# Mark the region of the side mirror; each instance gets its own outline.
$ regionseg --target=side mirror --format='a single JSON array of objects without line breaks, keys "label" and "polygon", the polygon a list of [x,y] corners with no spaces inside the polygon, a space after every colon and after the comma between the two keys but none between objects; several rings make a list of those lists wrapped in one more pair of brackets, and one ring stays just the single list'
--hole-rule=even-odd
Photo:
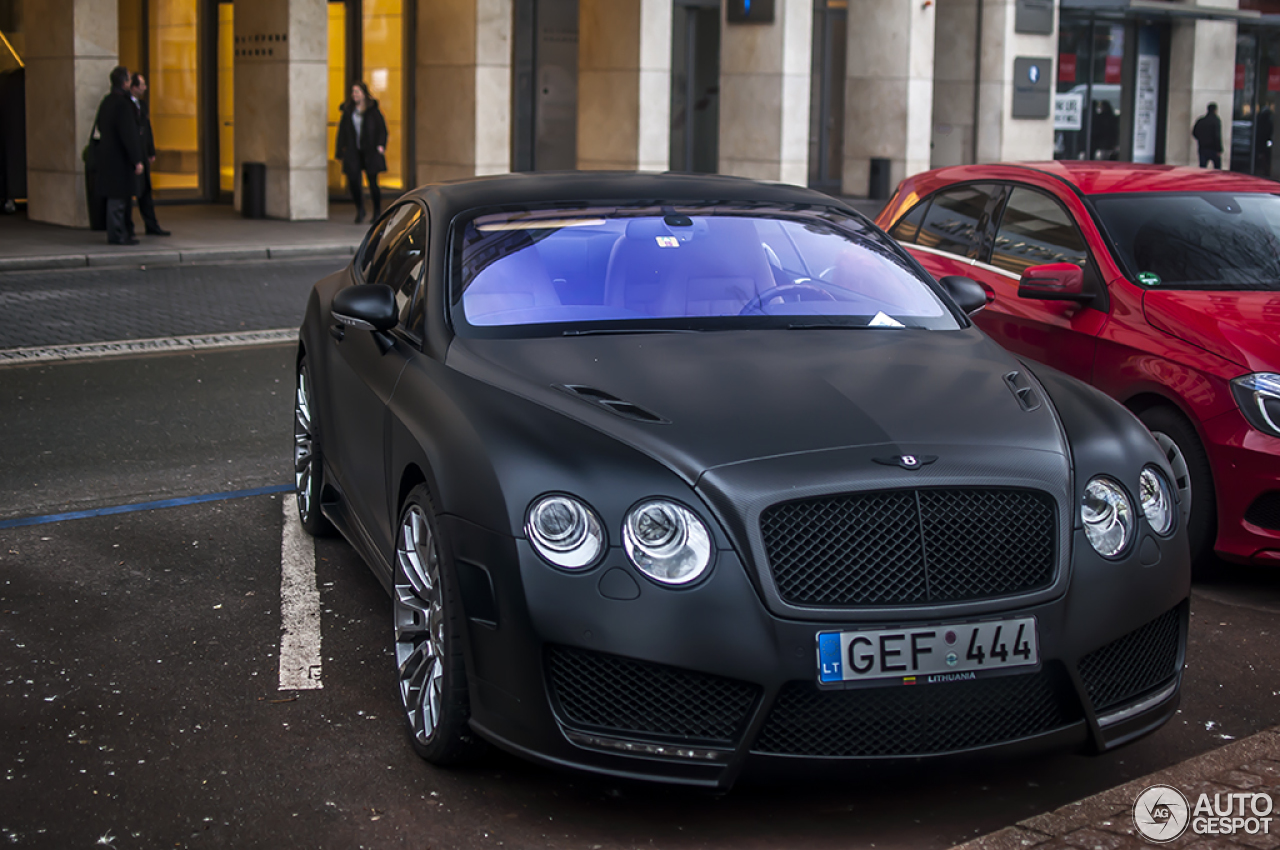
[{"label": "side mirror", "polygon": [[336,320],[350,327],[378,332],[384,332],[392,329],[398,324],[398,313],[394,289],[384,284],[352,285],[335,294],[332,304],[332,314]]},{"label": "side mirror", "polygon": [[1093,296],[1085,291],[1083,271],[1079,266],[1069,263],[1055,263],[1026,268],[1019,281],[1018,294],[1020,298],[1043,300],[1070,301],[1085,303],[1093,300]]},{"label": "side mirror", "polygon": [[967,277],[951,275],[941,278],[939,282],[946,292],[967,315],[972,315],[986,306],[993,299],[988,297],[988,292],[982,285]]}]

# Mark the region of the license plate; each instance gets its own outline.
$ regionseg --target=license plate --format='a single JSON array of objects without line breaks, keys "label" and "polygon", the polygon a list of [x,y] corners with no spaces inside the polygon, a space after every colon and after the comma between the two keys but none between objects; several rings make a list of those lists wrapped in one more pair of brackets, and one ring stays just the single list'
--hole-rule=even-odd
[{"label": "license plate", "polygon": [[1039,662],[1036,622],[1034,616],[1017,619],[894,629],[818,633],[819,682],[830,685],[870,682],[887,685],[888,680],[899,680],[904,684],[922,684],[973,679],[988,671],[1037,666]]}]

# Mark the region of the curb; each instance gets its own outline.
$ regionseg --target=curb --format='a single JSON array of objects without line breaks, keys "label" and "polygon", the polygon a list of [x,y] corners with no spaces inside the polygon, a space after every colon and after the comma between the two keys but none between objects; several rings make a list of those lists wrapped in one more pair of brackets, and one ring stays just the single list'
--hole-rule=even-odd
[{"label": "curb", "polygon": [[124,249],[111,252],[0,257],[0,273],[15,271],[54,270],[94,267],[100,268],[154,264],[159,265],[210,263],[237,260],[276,260],[334,256],[351,256],[358,247],[358,243],[318,243],[301,245],[253,247],[235,246],[183,249],[160,251],[132,251]]},{"label": "curb", "polygon": [[[1065,838],[1068,844],[1082,846],[1115,846],[1115,841],[1123,836],[1142,841],[1133,824],[1132,811],[1139,794],[1150,785],[1165,784],[1184,789],[1196,785],[1218,785],[1225,791],[1251,790],[1269,775],[1280,785],[1280,725],[1175,765],[1046,813],[1021,821],[1014,825],[955,846],[950,850],[1018,850]],[[1258,766],[1256,773],[1247,768],[1263,761],[1272,763]]]}]

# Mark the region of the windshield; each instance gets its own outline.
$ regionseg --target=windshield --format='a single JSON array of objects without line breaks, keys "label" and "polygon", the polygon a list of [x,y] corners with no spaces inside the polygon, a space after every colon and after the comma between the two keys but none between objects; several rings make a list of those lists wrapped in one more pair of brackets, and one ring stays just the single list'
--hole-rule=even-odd
[{"label": "windshield", "polygon": [[1150,288],[1214,290],[1280,290],[1280,197],[1258,193],[1206,193],[1184,194],[1149,193],[1145,194],[1093,196],[1092,201],[1131,279]]},{"label": "windshield", "polygon": [[523,210],[482,215],[462,223],[452,291],[454,325],[461,334],[519,336],[571,333],[711,330],[756,327],[857,327],[955,329],[960,324],[927,282],[885,236],[865,222],[834,211],[789,211],[723,204],[715,207],[651,207]]}]

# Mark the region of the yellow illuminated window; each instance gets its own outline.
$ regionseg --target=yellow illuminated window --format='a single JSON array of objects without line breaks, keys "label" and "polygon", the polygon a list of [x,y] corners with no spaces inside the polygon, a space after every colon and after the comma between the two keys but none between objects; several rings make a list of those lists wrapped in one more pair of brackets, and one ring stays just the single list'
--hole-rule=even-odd
[{"label": "yellow illuminated window", "polygon": [[219,13],[217,54],[218,92],[219,175],[219,187],[221,192],[233,192],[235,183],[234,136],[234,6],[230,3],[223,3],[218,6]]},{"label": "yellow illuminated window", "polygon": [[388,169],[378,180],[382,187],[399,190],[404,187],[402,168],[402,110],[403,0],[363,0],[362,39],[363,77],[373,98],[377,99],[388,129],[388,142],[385,154]]},{"label": "yellow illuminated window", "polygon": [[346,191],[345,181],[340,163],[333,158],[336,146],[336,134],[342,104],[346,101],[346,31],[347,9],[345,3],[328,3],[328,81],[329,103],[327,130],[328,182],[330,194],[343,195]]},{"label": "yellow illuminated window", "polygon": [[149,0],[149,54],[149,94],[151,121],[155,139],[156,159],[152,169],[152,183],[156,190],[174,189],[199,190],[198,107],[199,78],[198,60],[198,0]]}]

